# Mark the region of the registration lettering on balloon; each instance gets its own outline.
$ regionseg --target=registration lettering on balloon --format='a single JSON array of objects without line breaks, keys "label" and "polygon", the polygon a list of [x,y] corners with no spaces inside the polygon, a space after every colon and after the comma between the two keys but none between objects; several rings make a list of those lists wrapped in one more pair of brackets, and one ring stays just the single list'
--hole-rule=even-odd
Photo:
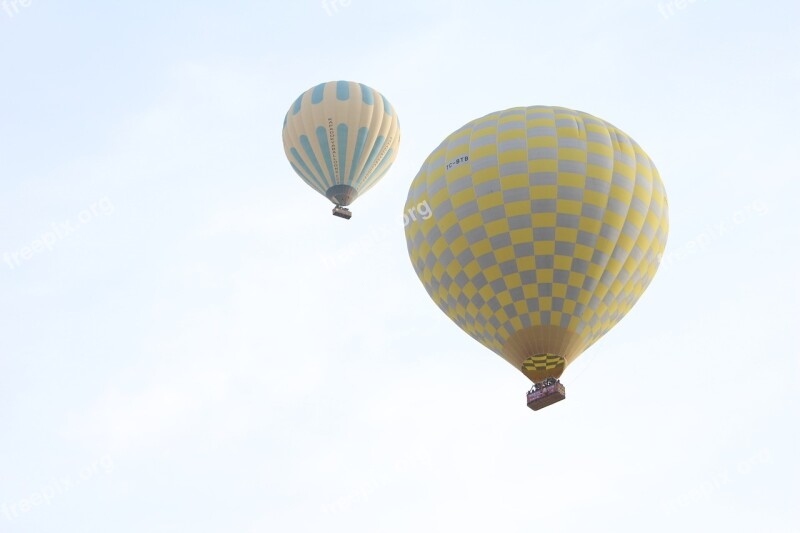
[{"label": "registration lettering on balloon", "polygon": [[364,175],[364,179],[369,178],[381,162],[391,147],[393,138],[390,135],[386,140],[378,155],[368,171]]},{"label": "registration lettering on balloon", "polygon": [[446,165],[446,170],[450,170],[454,167],[463,163],[465,163],[469,161],[469,157],[468,155],[464,155],[457,158],[453,160]]},{"label": "registration lettering on balloon", "polygon": [[333,119],[329,117],[328,119],[329,139],[329,143],[334,175],[335,176],[339,175],[339,163],[337,155],[337,146]]}]

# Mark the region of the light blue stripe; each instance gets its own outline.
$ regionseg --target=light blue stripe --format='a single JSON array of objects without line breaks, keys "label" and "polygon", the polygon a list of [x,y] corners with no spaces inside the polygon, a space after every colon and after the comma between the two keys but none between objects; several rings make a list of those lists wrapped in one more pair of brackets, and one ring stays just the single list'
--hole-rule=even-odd
[{"label": "light blue stripe", "polygon": [[285,129],[288,119],[288,113],[287,113],[284,119],[283,124],[283,128]]},{"label": "light blue stripe", "polygon": [[330,178],[331,184],[335,184],[336,180],[330,152],[330,147],[327,135],[327,131],[325,127],[320,126],[315,129],[320,151],[322,152],[328,171],[327,176]]},{"label": "light blue stripe", "polygon": [[348,126],[342,123],[337,126],[337,146],[339,154],[339,161],[340,165],[339,172],[339,178],[338,183],[343,184],[345,183],[345,171],[347,151],[348,135]]},{"label": "light blue stripe", "polygon": [[323,186],[308,167],[297,150],[292,146],[291,151],[293,156],[297,162],[302,168],[306,176],[307,176],[316,184],[316,188],[323,190],[325,190]]},{"label": "light blue stripe", "polygon": [[324,95],[325,83],[323,83],[316,86],[312,91],[312,104],[319,104],[323,99]]},{"label": "light blue stripe", "polygon": [[366,127],[361,127],[358,131],[356,141],[353,158],[351,162],[351,168],[347,184],[352,186],[354,181],[355,176],[354,174],[358,166],[364,148],[368,130]]},{"label": "light blue stripe", "polygon": [[358,189],[366,189],[376,182],[379,181],[388,170],[389,168],[389,161],[391,160],[391,156],[394,151],[391,147],[386,153],[381,161],[376,168],[374,172]]},{"label": "light blue stripe", "polygon": [[370,168],[384,144],[385,140],[384,136],[378,136],[367,160],[366,163],[361,172],[358,180],[355,186],[358,189],[362,181],[365,177]]},{"label": "light blue stripe", "polygon": [[384,109],[386,114],[390,116],[393,114],[391,106],[385,96],[381,95],[382,98],[384,103]]},{"label": "light blue stripe", "polygon": [[303,95],[301,94],[294,103],[293,107],[292,114],[295,115],[300,111],[302,102]]},{"label": "light blue stripe", "polygon": [[323,192],[319,186],[308,178],[294,163],[290,162],[290,164],[294,170],[303,180],[306,183],[314,189],[318,191]]},{"label": "light blue stripe", "polygon": [[327,185],[327,180],[325,179],[325,175],[310,144],[308,137],[305,135],[301,135],[300,138],[301,143],[309,159],[314,166],[318,173],[321,179],[321,181]]},{"label": "light blue stripe", "polygon": [[338,100],[348,100],[350,96],[350,87],[349,82],[345,81],[337,81],[337,87],[336,94]]},{"label": "light blue stripe", "polygon": [[363,84],[359,84],[361,88],[362,100],[365,104],[370,105],[374,105],[374,98],[373,93],[371,88]]},{"label": "light blue stripe", "polygon": [[381,180],[388,171],[390,167],[382,169],[384,170],[379,174],[377,172],[372,175],[365,183],[358,187],[359,194],[364,192],[368,190],[374,186],[377,182]]}]

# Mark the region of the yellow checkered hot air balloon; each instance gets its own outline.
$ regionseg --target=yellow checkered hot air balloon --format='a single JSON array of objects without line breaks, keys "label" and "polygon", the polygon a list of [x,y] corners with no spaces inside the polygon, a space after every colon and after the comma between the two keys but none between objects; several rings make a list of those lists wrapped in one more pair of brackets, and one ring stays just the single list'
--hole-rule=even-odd
[{"label": "yellow checkered hot air balloon", "polygon": [[362,84],[346,81],[333,81],[315,86],[300,95],[286,114],[283,127],[283,142],[286,155],[295,172],[309,185],[335,204],[334,215],[349,219],[352,213],[345,207],[377,183],[389,169],[397,154],[400,138],[399,122],[393,107],[379,92]]},{"label": "yellow checkered hot air balloon", "polygon": [[411,185],[404,211],[405,231],[411,263],[431,298],[459,327],[488,348],[500,355],[535,383],[528,395],[528,405],[535,410],[565,398],[564,387],[558,380],[565,368],[620,320],[628,312],[652,280],[665,246],[668,232],[668,207],[664,186],[653,163],[639,145],[616,127],[587,113],[559,107],[535,106],[514,108],[490,114],[470,122],[450,135],[430,154]]}]

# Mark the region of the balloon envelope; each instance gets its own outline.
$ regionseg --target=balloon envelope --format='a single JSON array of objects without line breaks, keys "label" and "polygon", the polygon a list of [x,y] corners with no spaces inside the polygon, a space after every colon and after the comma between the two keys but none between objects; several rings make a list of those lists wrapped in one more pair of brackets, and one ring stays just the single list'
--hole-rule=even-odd
[{"label": "balloon envelope", "polygon": [[347,81],[333,81],[315,86],[299,96],[286,114],[283,127],[283,142],[286,155],[295,171],[307,184],[337,205],[346,206],[377,183],[387,171],[396,157],[400,138],[399,123],[393,107],[379,92],[365,85]]},{"label": "balloon envelope", "polygon": [[664,187],[654,163],[632,139],[612,125],[589,114],[560,107],[537,106],[507,109],[472,121],[448,136],[428,157],[410,187],[404,213],[406,242],[413,267],[434,302],[464,331],[508,361],[535,382],[560,375],[567,365],[610,329],[629,311],[653,278],[666,243],[668,228],[668,207]]}]

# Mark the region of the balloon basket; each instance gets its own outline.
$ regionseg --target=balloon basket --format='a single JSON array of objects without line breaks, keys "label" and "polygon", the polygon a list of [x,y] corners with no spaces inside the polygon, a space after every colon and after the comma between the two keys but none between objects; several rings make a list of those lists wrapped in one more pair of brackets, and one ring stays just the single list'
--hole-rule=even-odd
[{"label": "balloon basket", "polygon": [[352,212],[348,209],[344,207],[340,206],[333,207],[332,214],[335,216],[349,220],[352,216]]},{"label": "balloon basket", "polygon": [[534,390],[529,391],[527,395],[527,403],[528,407],[535,411],[539,410],[543,408],[558,402],[566,398],[565,389],[564,385],[555,379],[551,384],[536,384]]}]

